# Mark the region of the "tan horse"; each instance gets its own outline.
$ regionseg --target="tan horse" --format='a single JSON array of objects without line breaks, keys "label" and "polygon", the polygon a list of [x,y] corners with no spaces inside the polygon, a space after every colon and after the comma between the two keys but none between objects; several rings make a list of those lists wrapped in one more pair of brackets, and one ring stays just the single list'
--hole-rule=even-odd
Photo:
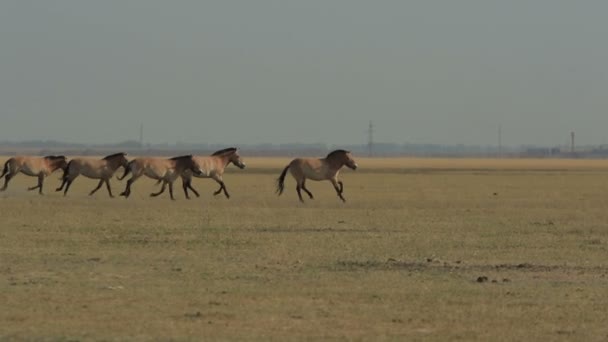
[{"label": "tan horse", "polygon": [[199,175],[195,175],[189,170],[184,171],[181,176],[183,188],[186,198],[189,199],[188,188],[199,198],[199,193],[191,186],[192,176],[199,178],[210,178],[216,181],[221,186],[218,190],[214,192],[214,196],[220,194],[223,189],[226,198],[230,198],[223,180],[223,175],[226,167],[231,163],[240,168],[240,169],[244,169],[246,166],[239,154],[237,148],[231,147],[216,152],[209,156],[201,156],[193,157],[194,160],[204,172]]},{"label": "tan horse", "polygon": [[65,185],[64,196],[66,195],[74,179],[80,175],[93,179],[98,179],[100,180],[96,188],[94,188],[88,195],[93,195],[105,182],[110,197],[114,197],[112,193],[109,181],[116,171],[121,166],[126,168],[128,161],[124,152],[120,152],[105,157],[101,159],[87,158],[75,158],[71,160],[64,171],[61,186],[55,190],[60,191],[64,189]]},{"label": "tan horse", "polygon": [[198,164],[194,161],[192,155],[187,155],[168,159],[160,158],[137,158],[131,161],[125,169],[125,173],[119,180],[124,179],[130,171],[133,175],[127,182],[125,190],[120,195],[128,198],[131,192],[131,185],[139,178],[143,175],[163,182],[162,189],[158,192],[149,195],[154,197],[164,192],[166,184],[169,184],[169,190],[171,199],[173,200],[173,182],[186,170],[190,170],[193,174],[198,175],[202,173],[202,171]]},{"label": "tan horse", "polygon": [[285,168],[277,180],[277,192],[280,196],[284,190],[284,182],[288,169],[297,182],[296,190],[300,201],[303,202],[301,190],[305,191],[312,200],[314,195],[305,187],[306,179],[316,180],[314,181],[329,180],[332,184],[342,202],[346,201],[342,195],[343,191],[343,183],[338,180],[338,174],[341,168],[345,165],[353,170],[357,170],[357,165],[349,151],[341,150],[335,150],[327,155],[326,158],[319,159],[315,158],[297,158],[291,161]]},{"label": "tan horse", "polygon": [[58,169],[65,169],[67,166],[66,156],[47,156],[43,157],[23,156],[18,156],[9,159],[5,162],[2,174],[1,173],[0,178],[4,177],[6,174],[4,186],[0,190],[1,191],[6,191],[9,181],[20,172],[29,176],[38,177],[38,184],[35,186],[27,188],[31,191],[32,190],[39,189],[39,194],[43,194],[43,186],[44,178]]}]

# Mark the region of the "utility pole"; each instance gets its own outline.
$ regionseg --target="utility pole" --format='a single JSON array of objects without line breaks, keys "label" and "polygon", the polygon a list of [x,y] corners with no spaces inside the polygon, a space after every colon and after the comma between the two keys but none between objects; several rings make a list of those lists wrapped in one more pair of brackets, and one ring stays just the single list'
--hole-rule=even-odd
[{"label": "utility pole", "polygon": [[502,128],[500,124],[498,127],[498,157],[501,158],[502,158]]},{"label": "utility pole", "polygon": [[574,155],[575,151],[575,133],[573,130],[571,133],[571,154]]},{"label": "utility pole", "polygon": [[143,149],[144,147],[144,126],[142,122],[140,125],[139,135],[139,139],[140,149]]},{"label": "utility pole", "polygon": [[371,157],[372,157],[373,153],[373,129],[374,129],[372,121],[370,119],[369,123],[368,132],[368,156]]}]

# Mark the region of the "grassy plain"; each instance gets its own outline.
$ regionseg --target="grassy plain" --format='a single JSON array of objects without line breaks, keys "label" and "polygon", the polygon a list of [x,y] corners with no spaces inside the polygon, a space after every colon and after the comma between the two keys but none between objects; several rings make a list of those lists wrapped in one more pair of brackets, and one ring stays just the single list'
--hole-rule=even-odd
[{"label": "grassy plain", "polygon": [[[607,309],[608,303],[608,161],[558,160],[385,159],[359,159],[360,170],[342,172],[347,203],[341,203],[328,182],[307,184],[317,199],[299,204],[291,177],[287,179],[287,192],[280,198],[274,194],[274,180],[289,158],[246,158],[248,170],[232,170],[224,177],[232,199],[211,196],[217,185],[211,180],[194,180],[202,198],[186,201],[178,185],[175,200],[147,197],[155,187],[152,180],[142,179],[134,184],[132,197],[109,199],[104,187],[92,197],[87,195],[97,182],[78,177],[66,198],[54,192],[59,172],[46,180],[45,197],[24,189],[37,181],[22,174],[12,180],[8,190],[0,195],[0,340],[190,340],[211,339],[283,340],[300,339],[411,340],[570,340],[603,341],[608,339]],[[125,183],[112,180],[116,195]]]}]

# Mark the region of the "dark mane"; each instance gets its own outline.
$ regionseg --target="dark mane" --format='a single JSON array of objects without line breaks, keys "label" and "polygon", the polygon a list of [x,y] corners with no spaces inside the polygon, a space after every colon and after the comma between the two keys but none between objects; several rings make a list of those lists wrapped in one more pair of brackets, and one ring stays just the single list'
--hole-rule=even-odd
[{"label": "dark mane", "polygon": [[327,158],[333,157],[339,154],[344,154],[349,153],[351,152],[346,150],[340,149],[336,150],[335,150],[329,153],[326,157]]},{"label": "dark mane", "polygon": [[192,158],[192,155],[182,155],[184,156],[179,156],[170,158],[170,160],[174,160],[175,162],[175,160],[190,159]]},{"label": "dark mane", "polygon": [[238,149],[235,147],[232,147],[224,149],[214,152],[212,155],[213,156],[217,156],[229,153],[235,152]]},{"label": "dark mane", "polygon": [[46,156],[43,158],[51,160],[63,159],[66,159],[66,157],[62,155],[57,155],[59,156],[53,155],[49,155],[51,156]]},{"label": "dark mane", "polygon": [[118,156],[124,156],[127,154],[124,152],[120,152],[118,153],[112,154],[107,156],[102,159],[105,160],[111,159]]}]

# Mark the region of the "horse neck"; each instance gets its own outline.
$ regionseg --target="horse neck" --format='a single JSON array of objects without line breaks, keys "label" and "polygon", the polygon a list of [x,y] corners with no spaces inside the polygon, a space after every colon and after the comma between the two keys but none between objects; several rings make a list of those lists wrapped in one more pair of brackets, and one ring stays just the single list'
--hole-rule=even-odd
[{"label": "horse neck", "polygon": [[106,160],[106,162],[110,169],[115,170],[119,168],[120,166],[120,164],[118,158],[114,159]]},{"label": "horse neck", "polygon": [[59,165],[61,161],[59,160],[49,160],[48,163],[48,168],[52,171],[54,171],[61,167],[59,167]]},{"label": "horse neck", "polygon": [[221,167],[226,168],[230,161],[231,154],[227,154],[218,156],[215,157],[219,158]]},{"label": "horse neck", "polygon": [[343,159],[334,157],[335,158],[325,158],[325,160],[332,170],[336,170],[336,171],[340,169],[344,166],[345,163]]}]

